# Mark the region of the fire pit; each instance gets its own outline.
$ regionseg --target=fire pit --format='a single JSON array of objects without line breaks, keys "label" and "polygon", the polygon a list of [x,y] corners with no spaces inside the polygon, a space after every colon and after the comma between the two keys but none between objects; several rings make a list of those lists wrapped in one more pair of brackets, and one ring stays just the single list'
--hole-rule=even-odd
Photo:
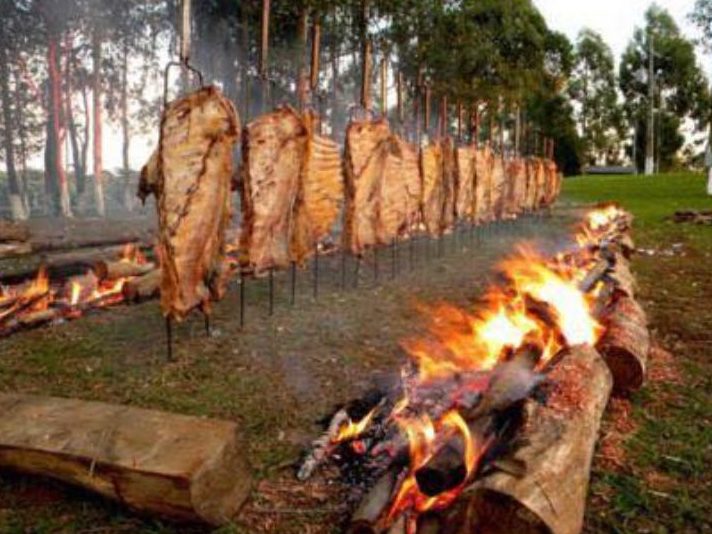
[{"label": "fire pit", "polygon": [[374,391],[335,412],[324,434],[315,440],[302,462],[296,476],[305,481],[323,464],[334,463],[344,477],[363,487],[346,531],[353,533],[522,532],[576,533],[581,531],[591,461],[601,418],[611,392],[624,393],[641,386],[649,343],[645,315],[633,299],[633,281],[626,263],[633,249],[629,234],[631,216],[614,205],[589,212],[575,231],[574,245],[549,259],[524,248],[502,264],[500,281],[486,292],[481,308],[472,313],[444,305],[430,311],[432,321],[428,335],[402,343],[411,360],[402,368],[400,384],[392,391]]}]

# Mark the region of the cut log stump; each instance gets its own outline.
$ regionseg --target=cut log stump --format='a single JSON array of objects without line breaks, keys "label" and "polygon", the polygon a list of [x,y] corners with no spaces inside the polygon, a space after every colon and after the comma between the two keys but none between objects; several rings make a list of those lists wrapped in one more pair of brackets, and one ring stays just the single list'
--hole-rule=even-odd
[{"label": "cut log stump", "polygon": [[601,419],[610,395],[612,384],[611,374],[601,356],[591,347],[574,347],[557,366],[550,375],[560,393],[554,393],[545,406],[529,399],[526,405],[527,421],[521,432],[523,445],[513,453],[513,459],[526,467],[523,475],[497,471],[479,480],[460,497],[458,504],[444,514],[445,532],[460,534],[579,534],[582,530],[590,468]]},{"label": "cut log stump", "polygon": [[202,522],[220,526],[232,519],[249,495],[251,477],[238,436],[237,427],[234,423],[96,402],[17,394],[0,394],[0,468],[7,468],[25,473],[50,477],[81,486],[104,496],[118,501],[138,511],[162,516],[177,521]]}]

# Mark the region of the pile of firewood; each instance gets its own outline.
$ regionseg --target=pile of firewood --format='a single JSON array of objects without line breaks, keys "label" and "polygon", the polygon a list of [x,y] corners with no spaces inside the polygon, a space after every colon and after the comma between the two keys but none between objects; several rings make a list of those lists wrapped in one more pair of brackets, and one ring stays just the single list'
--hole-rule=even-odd
[{"label": "pile of firewood", "polygon": [[[300,467],[298,477],[306,480],[323,462],[334,461],[348,478],[367,488],[356,503],[347,531],[353,533],[532,533],[575,534],[582,529],[589,474],[600,422],[610,395],[626,395],[642,386],[650,341],[645,314],[635,299],[635,282],[628,265],[633,248],[630,234],[631,216],[617,208],[605,208],[605,224],[588,219],[590,232],[580,246],[556,256],[556,265],[579,269],[576,285],[579,293],[589,300],[591,318],[599,324],[594,342],[566,342],[548,359],[544,359],[541,343],[521,340],[493,368],[469,369],[425,381],[407,367],[397,391],[372,392],[337,411],[324,435],[314,442]],[[556,325],[556,314],[543,302],[526,303],[527,314],[544,324]],[[436,342],[428,347],[432,359],[447,355]],[[449,339],[451,347],[468,338]],[[404,419],[404,413],[418,414]]]}]

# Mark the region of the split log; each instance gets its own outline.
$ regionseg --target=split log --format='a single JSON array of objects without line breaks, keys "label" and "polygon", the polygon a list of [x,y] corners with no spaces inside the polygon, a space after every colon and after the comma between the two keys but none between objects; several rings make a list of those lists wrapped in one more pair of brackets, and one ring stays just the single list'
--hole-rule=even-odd
[{"label": "split log", "polygon": [[225,524],[233,517],[249,495],[251,478],[235,423],[95,402],[28,395],[4,394],[0,399],[0,467],[34,475],[46,476],[83,487],[120,502],[136,510],[182,521],[200,521],[215,525]]},{"label": "split log", "polygon": [[123,286],[122,291],[125,301],[133,303],[142,301],[157,297],[160,293],[161,269],[155,269],[142,276],[126,281]]},{"label": "split log", "polygon": [[613,376],[615,394],[625,394],[640,388],[644,381],[648,356],[650,348],[650,339],[645,312],[633,298],[623,297],[616,300],[604,314],[603,321],[606,327],[606,331],[598,345],[599,349],[610,369]]},{"label": "split log", "polygon": [[589,347],[579,346],[573,348],[552,372],[550,376],[558,389],[544,406],[530,399],[525,406],[527,421],[520,433],[522,446],[512,454],[512,459],[526,463],[526,472],[520,477],[500,470],[482,478],[464,492],[459,501],[448,513],[447,524],[453,527],[451,531],[460,534],[475,532],[482,534],[534,534],[579,534],[582,528],[591,463],[601,419],[611,391],[612,379],[606,364],[597,352]]},{"label": "split log", "polygon": [[123,278],[141,276],[146,274],[156,269],[155,264],[150,262],[142,263],[138,263],[133,261],[121,260],[114,261],[104,260],[100,260],[93,265],[93,270],[99,280],[116,280]]}]

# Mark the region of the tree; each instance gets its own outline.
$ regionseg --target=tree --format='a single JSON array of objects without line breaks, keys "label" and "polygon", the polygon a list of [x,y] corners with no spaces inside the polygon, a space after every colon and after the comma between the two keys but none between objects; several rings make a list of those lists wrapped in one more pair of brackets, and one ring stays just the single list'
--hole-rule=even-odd
[{"label": "tree", "polygon": [[6,165],[9,188],[9,198],[13,220],[25,220],[28,216],[23,200],[21,188],[21,183],[18,178],[15,162],[13,106],[10,90],[10,79],[11,75],[8,50],[11,45],[10,40],[11,26],[13,18],[11,13],[6,11],[0,21],[0,101],[2,108],[4,160]]},{"label": "tree", "polygon": [[598,33],[585,28],[579,33],[575,50],[575,65],[569,85],[569,90],[574,100],[578,105],[578,122],[582,137],[584,157],[589,165],[601,160],[605,161],[610,153],[615,152],[619,139],[617,134],[623,130],[621,110],[618,103],[613,55],[610,48]]},{"label": "tree", "polygon": [[[669,168],[674,162],[677,154],[684,144],[684,137],[678,135],[684,118],[696,120],[698,126],[707,121],[709,105],[707,82],[696,60],[693,43],[684,37],[668,12],[654,5],[645,14],[646,24],[644,28],[637,28],[621,59],[619,82],[625,100],[624,109],[629,122],[635,127],[637,148],[637,166],[642,166],[646,151],[652,147],[644,132],[648,131],[651,106],[655,111],[655,120],[664,128],[654,127],[654,144],[661,169]],[[649,74],[651,48],[653,50],[654,82],[655,91],[651,102],[649,92],[651,80]],[[661,134],[667,137],[661,139]]]}]

